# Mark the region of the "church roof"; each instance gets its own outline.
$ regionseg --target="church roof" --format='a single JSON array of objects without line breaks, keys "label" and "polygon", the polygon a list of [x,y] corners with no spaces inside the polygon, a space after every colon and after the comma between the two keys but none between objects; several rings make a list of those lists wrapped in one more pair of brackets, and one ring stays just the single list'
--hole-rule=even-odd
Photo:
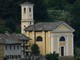
[{"label": "church roof", "polygon": [[44,31],[42,30],[47,31],[51,31],[55,29],[57,27],[63,23],[66,23],[64,21],[61,21],[57,22],[43,22],[37,23],[34,25],[29,26],[24,29],[26,31]]},{"label": "church roof", "polygon": [[19,5],[22,5],[20,6],[29,5],[35,5],[29,2],[25,2]]},{"label": "church roof", "polygon": [[30,38],[22,34],[18,34],[12,33],[13,34],[6,33],[4,34],[0,34],[0,45],[1,43],[4,44],[11,44],[22,43],[21,39],[22,40],[30,40]]}]

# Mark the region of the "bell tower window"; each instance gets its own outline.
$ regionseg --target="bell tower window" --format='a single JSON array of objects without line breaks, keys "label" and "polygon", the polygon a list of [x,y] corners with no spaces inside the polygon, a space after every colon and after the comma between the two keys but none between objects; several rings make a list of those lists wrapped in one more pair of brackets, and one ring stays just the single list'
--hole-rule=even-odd
[{"label": "bell tower window", "polygon": [[26,14],[26,8],[24,8],[24,14]]},{"label": "bell tower window", "polygon": [[31,12],[31,8],[29,8],[29,12]]}]

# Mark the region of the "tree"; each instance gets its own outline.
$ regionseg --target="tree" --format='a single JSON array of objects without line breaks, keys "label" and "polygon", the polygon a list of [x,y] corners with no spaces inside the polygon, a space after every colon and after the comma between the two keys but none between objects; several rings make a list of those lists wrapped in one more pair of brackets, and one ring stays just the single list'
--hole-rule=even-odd
[{"label": "tree", "polygon": [[37,44],[33,44],[31,47],[31,51],[33,55],[39,55],[40,53],[40,52],[39,48]]},{"label": "tree", "polygon": [[2,60],[6,60],[8,59],[4,57],[4,59]]},{"label": "tree", "polygon": [[71,11],[71,14],[73,18],[71,22],[73,24],[71,24],[75,30],[74,37],[76,46],[80,46],[80,42],[79,39],[80,41],[79,35],[80,37],[80,26],[79,28],[80,24],[80,0],[76,0],[76,2],[74,2],[73,7]]},{"label": "tree", "polygon": [[71,4],[75,2],[77,0],[66,0],[67,2]]},{"label": "tree", "polygon": [[16,23],[12,20],[14,19],[10,19],[6,21],[5,26],[7,28],[11,29],[10,33],[11,32],[15,32],[17,27],[16,28]]},{"label": "tree", "polygon": [[48,4],[48,8],[53,8],[59,10],[57,9],[61,10],[59,9],[63,10],[65,7],[67,3],[66,0],[49,0]]},{"label": "tree", "polygon": [[6,55],[3,60],[7,60],[8,58]]},{"label": "tree", "polygon": [[47,9],[43,2],[43,0],[30,0],[28,1],[34,4],[34,20],[38,22],[41,21],[45,21],[43,22],[48,21],[46,19],[48,18]]}]

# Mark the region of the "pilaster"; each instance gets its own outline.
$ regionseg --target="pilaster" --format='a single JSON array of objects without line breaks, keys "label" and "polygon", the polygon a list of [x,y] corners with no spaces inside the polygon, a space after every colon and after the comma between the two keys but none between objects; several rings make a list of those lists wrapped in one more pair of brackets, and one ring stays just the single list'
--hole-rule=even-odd
[{"label": "pilaster", "polygon": [[45,32],[46,31],[42,31],[43,39],[43,52],[44,56],[46,53],[46,40],[45,37],[46,39]]},{"label": "pilaster", "polygon": [[60,49],[59,45],[59,41],[60,37],[58,36],[57,36],[57,44],[58,48],[57,49],[57,53],[59,53],[59,47]]},{"label": "pilaster", "polygon": [[53,32],[51,35],[51,53],[55,52],[54,51],[54,41]]},{"label": "pilaster", "polygon": [[72,38],[72,56],[74,56],[74,44],[73,35]]},{"label": "pilaster", "polygon": [[68,48],[68,36],[66,36],[66,56],[68,56],[68,51],[69,53]]}]

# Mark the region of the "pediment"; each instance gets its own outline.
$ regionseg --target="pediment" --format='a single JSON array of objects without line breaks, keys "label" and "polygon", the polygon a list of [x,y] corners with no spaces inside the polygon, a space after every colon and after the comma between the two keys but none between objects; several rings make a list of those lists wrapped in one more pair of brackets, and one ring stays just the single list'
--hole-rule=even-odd
[{"label": "pediment", "polygon": [[53,32],[74,32],[74,29],[67,24],[65,23],[64,23],[60,25],[53,30]]}]

